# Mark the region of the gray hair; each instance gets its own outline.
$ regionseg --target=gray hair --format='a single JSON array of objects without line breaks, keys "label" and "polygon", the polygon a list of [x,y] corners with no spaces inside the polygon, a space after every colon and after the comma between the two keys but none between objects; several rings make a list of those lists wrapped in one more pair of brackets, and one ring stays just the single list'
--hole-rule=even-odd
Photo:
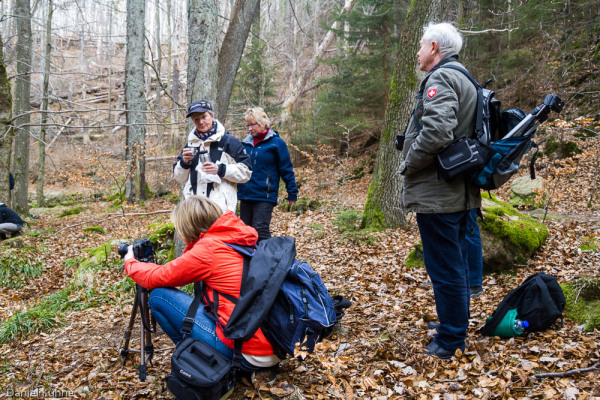
[{"label": "gray hair", "polygon": [[435,24],[431,22],[426,26],[424,28],[424,33],[422,37],[423,41],[430,42],[434,41],[438,43],[440,55],[443,59],[452,55],[458,54],[462,47],[463,41],[462,36],[455,26],[446,22]]}]

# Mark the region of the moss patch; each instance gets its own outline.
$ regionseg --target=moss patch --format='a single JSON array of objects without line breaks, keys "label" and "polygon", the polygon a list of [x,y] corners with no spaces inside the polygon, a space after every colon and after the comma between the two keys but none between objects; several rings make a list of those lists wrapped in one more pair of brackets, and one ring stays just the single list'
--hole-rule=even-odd
[{"label": "moss patch", "polygon": [[95,233],[101,234],[105,234],[106,233],[104,229],[100,226],[90,226],[85,228],[84,227],[84,232]]},{"label": "moss patch", "polygon": [[566,304],[565,311],[568,318],[576,321],[581,324],[585,324],[584,331],[590,332],[596,329],[600,329],[600,278],[581,278],[573,282],[561,284],[566,300]]},{"label": "moss patch", "polygon": [[548,237],[548,231],[546,226],[532,218],[517,211],[509,204],[498,200],[492,195],[488,193],[482,193],[482,198],[490,201],[485,204],[484,210],[486,214],[483,222],[480,227],[498,238],[507,241],[518,249],[530,256],[543,245]]},{"label": "moss patch", "polygon": [[423,267],[425,266],[423,257],[423,253],[422,242],[418,242],[418,243],[414,245],[414,249],[409,253],[405,262],[405,266],[413,268],[419,267]]},{"label": "moss patch", "polygon": [[71,215],[75,215],[80,213],[84,210],[83,209],[82,207],[76,207],[71,209],[63,211],[64,212],[60,213],[58,217],[62,217]]},{"label": "moss patch", "polygon": [[309,199],[305,197],[300,197],[293,205],[283,199],[280,200],[279,206],[283,211],[292,212],[296,212],[297,215],[300,215],[304,213],[309,210],[318,210],[322,203],[318,200]]}]

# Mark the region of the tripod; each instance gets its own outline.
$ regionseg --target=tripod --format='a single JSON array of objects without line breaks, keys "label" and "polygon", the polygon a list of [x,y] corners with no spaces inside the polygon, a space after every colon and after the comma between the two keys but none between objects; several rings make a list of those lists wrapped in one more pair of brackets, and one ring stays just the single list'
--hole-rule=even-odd
[{"label": "tripod", "polygon": [[[120,353],[122,364],[125,365],[126,360],[130,352],[140,352],[139,379],[143,382],[146,380],[147,364],[152,362],[152,357],[155,352],[170,350],[174,348],[174,346],[166,348],[155,350],[152,341],[152,334],[162,333],[162,331],[157,331],[155,319],[151,316],[148,304],[148,296],[150,291],[136,284],[136,292],[133,306],[128,325],[124,333],[124,341]],[[129,348],[130,341],[138,309],[140,313],[140,345],[139,349],[133,349]]]}]

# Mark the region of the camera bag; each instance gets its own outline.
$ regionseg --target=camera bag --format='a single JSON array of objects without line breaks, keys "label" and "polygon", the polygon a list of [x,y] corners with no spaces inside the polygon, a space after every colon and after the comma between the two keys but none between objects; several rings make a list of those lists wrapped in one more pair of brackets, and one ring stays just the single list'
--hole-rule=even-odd
[{"label": "camera bag", "polygon": [[487,161],[485,155],[487,152],[482,143],[475,139],[464,137],[459,137],[438,154],[438,172],[440,177],[446,181],[459,177],[467,175],[472,172],[482,170]]},{"label": "camera bag", "polygon": [[178,345],[171,358],[171,372],[166,379],[167,387],[177,400],[218,400],[225,394],[233,390],[236,379],[236,368],[233,368],[235,362],[240,360],[231,360],[221,354],[217,350],[200,340],[191,337],[191,333],[194,322],[194,317],[201,301],[201,283],[195,283],[195,296],[184,320],[181,331],[184,338]]}]

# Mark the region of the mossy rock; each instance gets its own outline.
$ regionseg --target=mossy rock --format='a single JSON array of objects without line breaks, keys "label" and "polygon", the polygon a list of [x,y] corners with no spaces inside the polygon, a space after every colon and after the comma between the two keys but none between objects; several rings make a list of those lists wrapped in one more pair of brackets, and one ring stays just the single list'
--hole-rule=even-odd
[{"label": "mossy rock", "polygon": [[584,330],[589,333],[595,329],[600,329],[600,278],[586,278],[578,279],[572,282],[561,284],[566,301],[565,313],[568,318],[584,325]]},{"label": "mossy rock", "polygon": [[423,251],[422,242],[420,241],[414,245],[414,249],[409,253],[405,262],[405,266],[413,268],[421,267],[425,267],[423,256]]},{"label": "mossy rock", "polygon": [[515,178],[511,184],[510,205],[515,206],[526,206],[530,208],[537,208],[542,207],[546,199],[546,196],[541,196],[538,194],[544,191],[544,185],[541,179],[531,179],[528,175]]},{"label": "mossy rock", "polygon": [[292,212],[296,212],[298,216],[304,213],[309,210],[315,211],[321,206],[321,202],[318,200],[309,199],[305,197],[301,197],[293,204],[291,204],[287,201],[281,198],[279,206],[283,211]]},{"label": "mossy rock", "polygon": [[571,157],[577,154],[581,154],[582,150],[578,147],[576,143],[572,141],[565,141],[558,139],[554,135],[550,135],[547,140],[544,150],[545,155],[552,159],[562,159]]},{"label": "mossy rock", "polygon": [[497,200],[494,196],[487,193],[482,193],[482,208],[484,215],[484,221],[480,223],[483,253],[484,272],[502,272],[518,266],[524,266],[529,258],[543,245],[548,237],[547,227],[543,224],[513,208],[510,204]]}]

